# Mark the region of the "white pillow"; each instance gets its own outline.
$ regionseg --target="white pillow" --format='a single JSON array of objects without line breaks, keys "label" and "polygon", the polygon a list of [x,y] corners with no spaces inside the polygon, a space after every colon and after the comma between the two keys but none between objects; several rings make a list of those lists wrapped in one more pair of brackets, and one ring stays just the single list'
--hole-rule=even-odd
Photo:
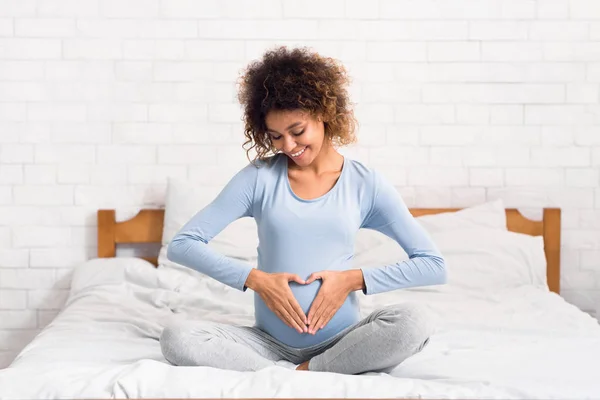
[{"label": "white pillow", "polygon": [[[528,285],[547,289],[546,272],[546,261],[542,236],[534,236],[486,227],[477,227],[433,232],[429,235],[444,257],[448,273],[447,285],[431,286],[432,290],[443,290],[445,286],[463,290],[480,291],[511,288]],[[374,267],[408,259],[407,255],[396,242],[382,235],[381,240],[372,248],[356,255],[352,267]]]},{"label": "white pillow", "polygon": [[507,224],[505,207],[502,199],[498,199],[475,206],[464,208],[458,211],[441,213],[421,216],[415,219],[430,233],[434,232],[467,228],[485,227],[503,230],[507,230]]},{"label": "white pillow", "polygon": [[[167,182],[163,231],[161,248],[159,252],[158,261],[159,266],[180,269],[199,278],[204,277],[201,273],[171,261],[166,258],[168,245],[177,232],[199,211],[213,201],[222,188],[199,186],[183,179],[170,177]],[[210,241],[207,245],[224,255],[243,260],[256,266],[257,260],[258,235],[255,218],[245,217],[231,223]]]}]

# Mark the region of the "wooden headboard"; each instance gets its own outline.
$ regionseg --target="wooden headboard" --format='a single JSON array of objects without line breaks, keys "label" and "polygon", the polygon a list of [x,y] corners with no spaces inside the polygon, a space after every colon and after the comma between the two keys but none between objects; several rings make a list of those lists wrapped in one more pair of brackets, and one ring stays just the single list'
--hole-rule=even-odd
[{"label": "wooden headboard", "polygon": [[[129,220],[117,222],[115,216],[115,210],[98,210],[97,216],[98,220],[98,257],[116,257],[116,244],[150,243],[161,244],[164,214],[164,209],[144,209]],[[561,208],[543,208],[543,219],[539,221],[532,220],[525,217],[516,209],[506,209],[507,221],[507,227],[509,231],[544,237],[544,247],[547,263],[547,282],[550,290],[556,293],[560,293],[560,259],[561,237]],[[425,215],[457,211],[461,208],[414,208],[410,210],[414,217]],[[141,257],[157,266],[157,256]]]}]

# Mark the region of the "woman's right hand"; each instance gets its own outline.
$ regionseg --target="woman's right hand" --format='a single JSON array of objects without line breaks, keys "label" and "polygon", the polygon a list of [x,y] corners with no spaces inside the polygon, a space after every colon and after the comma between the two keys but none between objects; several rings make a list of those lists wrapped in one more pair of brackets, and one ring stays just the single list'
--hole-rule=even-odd
[{"label": "woman's right hand", "polygon": [[267,306],[287,325],[301,333],[307,332],[307,318],[292,292],[289,283],[293,281],[302,284],[306,283],[298,275],[289,273],[268,273],[253,268],[248,277],[246,283],[247,287],[258,293]]}]

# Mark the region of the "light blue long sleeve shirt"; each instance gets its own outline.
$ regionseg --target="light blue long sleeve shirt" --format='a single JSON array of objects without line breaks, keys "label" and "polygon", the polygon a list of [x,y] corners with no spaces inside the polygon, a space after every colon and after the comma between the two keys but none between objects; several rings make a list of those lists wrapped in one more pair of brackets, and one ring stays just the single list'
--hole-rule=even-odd
[{"label": "light blue long sleeve shirt", "polygon": [[[257,268],[268,273],[288,272],[297,274],[303,279],[307,279],[311,273],[326,270],[351,270],[356,233],[362,228],[377,230],[395,240],[404,250],[410,258],[395,263],[361,269],[364,277],[364,294],[369,295],[409,287],[443,284],[447,281],[444,259],[426,232],[412,216],[397,190],[379,173],[360,162],[344,157],[342,172],[332,189],[320,197],[308,200],[298,197],[291,188],[288,177],[288,157],[282,153],[271,157],[271,164],[260,160],[258,167],[250,163],[234,176],[212,202],[198,212],[182,227],[169,244],[167,252],[168,259],[198,271],[234,288],[246,291],[245,281],[254,266],[244,261],[223,255],[206,244],[237,218],[255,217],[258,231]],[[315,334],[301,333],[289,327],[270,310],[256,292],[254,296],[256,326],[287,345],[297,348],[307,347],[324,341],[360,319],[359,308],[356,292],[352,292],[326,326]],[[307,314],[322,282],[318,280],[306,285],[291,282],[290,287],[302,309]]]}]

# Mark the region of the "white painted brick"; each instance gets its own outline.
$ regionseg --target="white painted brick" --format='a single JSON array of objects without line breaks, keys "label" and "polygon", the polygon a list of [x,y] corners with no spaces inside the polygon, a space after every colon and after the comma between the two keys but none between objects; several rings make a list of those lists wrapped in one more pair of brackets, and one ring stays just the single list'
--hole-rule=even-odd
[{"label": "white painted brick", "polygon": [[[51,226],[60,225],[60,216],[57,212],[57,207],[54,205],[45,205],[17,205],[4,207],[0,207],[0,220],[9,225],[28,225]],[[16,191],[18,186],[14,186]],[[33,187],[40,187],[38,186],[30,186]]]},{"label": "white painted brick", "polygon": [[123,56],[122,43],[116,39],[98,39],[88,38],[82,39],[78,38],[76,39],[67,39],[63,41],[63,57],[66,59],[81,59],[104,60],[108,60],[121,59]]},{"label": "white painted brick", "polygon": [[48,247],[68,244],[71,239],[71,233],[69,228],[61,227],[48,227],[22,226],[22,227],[13,227],[13,246],[17,248],[32,247]]},{"label": "white painted brick", "polygon": [[547,197],[549,202],[559,207],[568,208],[592,208],[594,204],[594,191],[590,188],[571,188],[568,190],[564,190],[564,188],[559,188],[557,189],[552,189],[547,191]]},{"label": "white painted brick", "polygon": [[532,165],[546,167],[567,167],[572,166],[576,167],[583,166],[591,166],[591,153],[589,148],[567,147],[542,148],[538,147],[533,147],[531,150],[531,157]]},{"label": "white painted brick", "polygon": [[600,166],[600,147],[596,147],[592,149],[592,165],[596,167]]},{"label": "white painted brick", "polygon": [[573,19],[600,19],[600,4],[596,2],[592,2],[585,0],[571,0],[570,5],[570,17]]},{"label": "white painted brick", "polygon": [[[36,310],[0,310],[0,329],[29,329],[36,328],[37,324]],[[0,275],[2,272],[0,270]]]},{"label": "white painted brick", "polygon": [[590,187],[592,188],[600,186],[600,170],[596,168],[597,169],[585,168],[568,168],[565,170],[566,174],[566,187]]},{"label": "white painted brick", "polygon": [[430,154],[429,152],[430,165],[435,166],[444,166],[455,167],[463,165],[463,147],[458,147],[445,146],[441,147],[429,147]]},{"label": "white painted brick", "polygon": [[564,185],[565,179],[565,175],[563,169],[537,168],[507,168],[505,171],[505,181],[508,186],[560,186]]},{"label": "white painted brick", "polygon": [[0,186],[0,205],[12,204],[13,200],[12,187],[10,186]]},{"label": "white painted brick", "polygon": [[212,146],[188,145],[171,145],[167,146],[162,146],[158,148],[158,164],[186,164],[190,163],[195,164],[215,164],[217,161],[216,149]]},{"label": "white painted brick", "polygon": [[234,123],[240,120],[241,116],[240,117],[241,110],[239,104],[228,104],[225,103],[221,104],[208,104],[208,122],[217,122]]},{"label": "white painted brick", "polygon": [[41,290],[31,290],[27,292],[27,298],[28,304],[31,309],[44,310],[59,309],[63,307],[70,291],[65,290],[43,289]]},{"label": "white painted brick", "polygon": [[379,2],[374,2],[368,3],[361,0],[345,0],[345,15],[347,18],[358,19],[377,19],[379,16]]},{"label": "white painted brick", "polygon": [[598,61],[598,56],[600,49],[600,43],[596,42],[566,42],[547,42],[543,43],[543,52],[545,60],[561,62],[564,61],[574,62],[589,61]]},{"label": "white painted brick", "polygon": [[144,104],[118,103],[92,103],[87,106],[88,121],[113,122],[144,122],[148,121],[148,106]]},{"label": "white painted brick", "polygon": [[483,61],[506,62],[517,62],[540,61],[544,59],[543,47],[541,43],[508,41],[504,42],[496,42],[486,41],[481,43],[481,58]]},{"label": "white painted brick", "polygon": [[63,37],[76,36],[77,32],[75,20],[71,19],[30,18],[22,18],[15,21],[15,36],[20,37]]},{"label": "white painted brick", "polygon": [[[53,184],[57,182],[57,174],[55,165],[41,164],[39,165],[24,165],[24,183],[30,185],[34,185],[39,184],[44,185]],[[0,168],[0,176],[1,174],[1,166]]]},{"label": "white painted brick", "polygon": [[477,61],[481,59],[480,44],[476,42],[429,42],[427,45],[427,57],[428,61]]},{"label": "white painted brick", "polygon": [[575,144],[575,136],[576,134],[571,127],[551,126],[542,127],[541,138],[541,142],[542,146],[567,146]]},{"label": "white painted brick", "polygon": [[537,17],[541,19],[569,19],[569,0],[537,0]]},{"label": "white painted brick", "polygon": [[451,195],[451,200],[450,207],[467,207],[480,204],[486,201],[486,193],[484,188],[462,188],[452,188]]},{"label": "white painted brick", "polygon": [[36,14],[36,4],[35,0],[4,0],[0,9],[0,16],[17,17],[21,17],[32,16]]},{"label": "white painted brick", "polygon": [[97,16],[99,12],[99,0],[44,0],[37,3],[37,12],[40,17],[74,17]]},{"label": "white painted brick", "polygon": [[580,210],[579,215],[579,222],[578,227],[586,229],[600,229],[600,210]]},{"label": "white painted brick", "polygon": [[92,145],[66,144],[48,145],[42,144],[35,147],[35,162],[40,164],[49,163],[61,163],[65,162],[74,163],[93,163],[95,159],[95,147]]},{"label": "white painted brick", "polygon": [[[189,60],[200,60],[213,62],[214,61],[232,61],[244,59],[246,48],[244,41],[220,40],[191,40],[185,42],[185,54]],[[229,79],[234,79],[233,74]],[[242,64],[238,64],[238,68],[240,68]]]},{"label": "white painted brick", "polygon": [[369,124],[365,126],[360,126],[360,132],[356,132],[360,146],[369,147],[379,147],[385,144],[390,144],[386,141],[387,129],[386,125],[382,124]]},{"label": "white painted brick", "polygon": [[37,248],[29,250],[31,254],[30,256],[31,260],[30,263],[32,268],[46,268],[50,269],[63,267],[68,265],[72,265],[81,263],[88,259],[96,256],[96,249],[79,247],[75,248],[67,247],[55,247],[51,248]]},{"label": "white painted brick", "polygon": [[450,124],[455,122],[455,116],[454,107],[451,105],[444,105],[432,104],[422,105],[419,104],[415,105],[397,105],[394,110],[395,112],[395,122],[400,123],[432,125],[437,124]]},{"label": "white painted brick", "polygon": [[0,265],[4,268],[25,268],[29,266],[29,250],[19,249],[0,249]]},{"label": "white painted brick", "polygon": [[370,163],[375,166],[395,165],[406,166],[424,166],[428,164],[429,154],[428,149],[423,147],[393,146],[387,146],[383,147],[370,149]]},{"label": "white painted brick", "polygon": [[344,0],[334,0],[326,2],[325,3],[318,0],[307,0],[301,3],[291,0],[283,0],[282,4],[283,6],[283,14],[284,18],[307,18],[311,19],[316,18],[338,18],[342,15],[344,15],[345,9]]},{"label": "white painted brick", "polygon": [[549,62],[548,61],[541,63],[530,63],[521,66],[525,72],[522,78],[528,82],[561,82],[584,81],[586,76],[586,69],[585,64],[580,63],[558,62]]},{"label": "white painted brick", "polygon": [[504,186],[504,173],[502,169],[496,168],[469,168],[469,182],[470,186],[476,186],[495,187]]},{"label": "white painted brick", "polygon": [[[97,227],[72,227],[71,232],[72,236],[71,245],[77,248],[77,247],[90,248],[97,247]],[[63,263],[62,267],[71,267],[71,265]]]},{"label": "white painted brick", "polygon": [[13,36],[14,28],[12,19],[4,18],[0,18],[0,37],[6,36],[5,37]]},{"label": "white painted brick", "polygon": [[0,185],[18,184],[23,183],[23,167],[20,165],[0,165]]},{"label": "white painted brick", "polygon": [[530,23],[529,30],[529,39],[533,41],[568,41],[587,40],[589,28],[588,23],[582,21],[534,21]]},{"label": "white painted brick", "polygon": [[523,123],[524,119],[524,109],[522,105],[492,105],[490,108],[490,123],[493,125],[519,125]]},{"label": "white painted brick", "polygon": [[154,79],[158,81],[192,81],[210,78],[212,74],[212,70],[211,65],[207,63],[197,62],[158,62],[154,64]]},{"label": "white painted brick", "polygon": [[55,274],[53,270],[34,269],[28,268],[22,268],[18,269],[0,269],[0,281],[2,284],[3,289],[27,289],[50,288],[54,285],[55,279]]},{"label": "white painted brick", "polygon": [[100,186],[82,185],[77,185],[75,189],[75,205],[81,206],[114,207],[122,207],[130,205],[136,205],[143,204],[145,194],[141,192],[134,187],[128,187],[120,185],[104,185]]},{"label": "white painted brick", "polygon": [[[232,129],[231,125],[199,122],[201,123],[177,123],[173,125],[173,138],[175,143],[181,144],[185,143],[198,144],[218,144],[227,143],[231,144],[239,142],[232,137]],[[238,130],[239,140],[243,137],[242,130]]]},{"label": "white painted brick", "polygon": [[530,19],[535,18],[536,14],[536,0],[504,0],[500,2],[501,10],[500,14],[502,18],[515,19]]},{"label": "white painted brick", "polygon": [[528,36],[528,31],[529,23],[524,21],[471,21],[469,24],[469,39],[474,40],[486,41],[503,40],[519,40],[526,41]]},{"label": "white painted brick", "polygon": [[198,22],[198,37],[206,39],[237,39],[252,40],[256,39],[271,40],[275,37],[278,37],[278,42],[286,40],[309,40],[318,38],[318,21],[315,19],[294,19],[290,18],[281,20],[202,20]]},{"label": "white painted brick", "polygon": [[468,169],[460,167],[429,167],[427,166],[409,170],[408,177],[408,184],[412,186],[441,186],[445,187],[460,186],[468,186]]},{"label": "white painted brick", "polygon": [[[419,143],[419,139],[420,135],[418,127],[401,126],[403,127],[388,126],[386,130],[386,143],[392,145],[416,145]],[[359,141],[361,140],[361,136],[359,133]]]},{"label": "white painted brick", "polygon": [[539,105],[527,104],[525,107],[525,124],[538,125],[568,125],[572,126],[589,125],[597,124],[600,120],[600,106],[594,105]]},{"label": "white painted brick", "polygon": [[431,208],[442,207],[448,207],[446,206],[452,202],[452,189],[449,187],[444,187],[433,185],[429,185],[427,186],[419,186],[414,188],[414,194],[413,207]]},{"label": "white painted brick", "polygon": [[32,163],[34,159],[34,148],[32,145],[24,144],[3,144],[0,148],[0,161],[2,164],[19,163]]},{"label": "white painted brick", "polygon": [[[369,40],[374,40],[381,41],[383,37],[385,41],[462,41],[468,39],[468,23],[464,21],[404,21],[400,24],[396,21],[391,21],[380,20],[376,21],[366,21],[356,25],[355,31],[359,38]],[[331,38],[344,39],[338,36],[334,37]]]},{"label": "white painted brick", "polygon": [[34,61],[16,61],[2,60],[0,63],[0,80],[13,81],[37,80],[44,77],[44,65]]},{"label": "white painted brick", "polygon": [[113,143],[118,144],[129,144],[133,143],[142,144],[166,144],[171,142],[172,138],[171,125],[164,123],[122,123],[118,122],[113,124]]},{"label": "white painted brick", "polygon": [[483,133],[478,140],[478,144],[494,144],[511,146],[518,145],[539,145],[541,141],[541,135],[539,127],[513,126],[490,126],[485,128]]},{"label": "white painted brick", "polygon": [[36,104],[32,103],[27,105],[27,119],[30,121],[71,121],[76,122],[86,120],[86,109],[85,105],[77,104]]},{"label": "white painted brick", "polygon": [[151,122],[199,122],[206,121],[208,116],[208,109],[206,104],[192,104],[188,105],[178,104],[150,104],[148,110],[148,120]]},{"label": "white painted brick", "polygon": [[578,230],[563,230],[561,237],[562,242],[564,246],[574,249],[589,250],[595,250],[600,249],[600,235],[595,234],[593,230],[586,230],[580,229]]},{"label": "white painted brick", "polygon": [[69,81],[104,82],[112,82],[115,78],[113,61],[99,60],[61,60],[59,61],[46,61],[44,65],[47,79],[53,81]]},{"label": "white painted brick", "polygon": [[367,45],[367,60],[373,62],[404,62],[427,61],[427,44],[424,42],[369,42]]},{"label": "white painted brick", "polygon": [[598,103],[600,100],[600,84],[567,84],[567,103]]},{"label": "white painted brick", "polygon": [[427,103],[431,102],[436,103],[467,102],[472,103],[494,103],[498,104],[531,103],[562,103],[565,99],[564,85],[554,84],[494,84],[490,85],[486,84],[425,84],[423,87],[423,101]]},{"label": "white painted brick", "polygon": [[187,171],[186,166],[152,166],[134,165],[129,167],[128,172],[128,182],[137,184],[156,183],[166,183],[168,178],[171,177],[183,179],[187,179]]},{"label": "white painted brick", "polygon": [[106,17],[113,18],[124,18],[128,17],[139,18],[148,18],[158,16],[159,0],[129,0],[125,3],[118,0],[102,0],[99,4],[100,14]]},{"label": "white painted brick", "polygon": [[159,6],[159,12],[161,17],[176,18],[215,18],[221,16],[221,1],[217,0],[209,0],[200,2],[193,0],[170,0],[168,1],[160,1]]},{"label": "white painted brick", "polygon": [[421,99],[421,86],[419,85],[384,83],[371,83],[364,86],[362,93],[363,104],[370,103],[419,103]]},{"label": "white painted brick", "polygon": [[595,189],[595,208],[600,209],[600,189]]},{"label": "white painted brick", "polygon": [[7,248],[8,248],[12,247],[12,241],[11,237],[12,235],[11,228],[7,226],[0,226],[0,247]]},{"label": "white painted brick", "polygon": [[129,163],[136,164],[151,164],[157,161],[157,151],[155,146],[141,145],[101,145],[97,147],[97,160],[99,164],[125,164]]},{"label": "white painted brick", "polygon": [[365,104],[363,105],[359,105],[355,110],[355,115],[361,122],[366,124],[385,123],[390,123],[394,122],[394,106],[391,104]]},{"label": "white painted brick", "polygon": [[472,105],[456,104],[456,122],[459,124],[466,124],[485,125],[490,122],[490,110],[489,106],[485,105]]},{"label": "white painted brick", "polygon": [[464,145],[469,145],[475,143],[482,131],[481,128],[475,127],[455,125],[456,126],[425,126],[420,129],[421,135],[420,144],[425,145],[447,145],[451,146]]},{"label": "white painted brick", "polygon": [[116,61],[115,64],[115,73],[116,79],[120,80],[131,81],[151,81],[153,73],[153,66],[151,62],[147,61]]},{"label": "white painted brick", "polygon": [[416,2],[409,0],[381,0],[380,11],[380,18],[403,19],[486,19],[501,18],[501,12],[500,3],[496,1],[488,1],[466,0],[461,1],[461,7],[457,7],[455,3],[440,2],[433,0],[427,0]]},{"label": "white painted brick", "polygon": [[22,310],[27,308],[27,292],[22,290],[0,290],[0,310],[10,310],[8,309],[16,310],[14,309]]},{"label": "white painted brick", "polygon": [[567,290],[571,289],[586,290],[596,289],[596,274],[591,271],[570,271],[567,273],[561,274],[561,288]]},{"label": "white painted brick", "polygon": [[580,265],[583,270],[589,270],[597,272],[600,267],[600,250],[580,250],[581,257],[581,261]]},{"label": "white painted brick", "polygon": [[60,184],[84,184],[89,183],[90,179],[90,166],[87,164],[83,164],[69,163],[67,164],[61,164],[58,166],[57,181]]},{"label": "white painted brick", "polygon": [[39,185],[16,185],[14,188],[14,200],[16,204],[25,205],[68,205],[73,204],[73,186]]},{"label": "white painted brick", "polygon": [[13,59],[17,60],[28,59],[57,59],[61,58],[61,39],[23,38],[0,38],[0,49],[2,49],[3,59],[8,60]]}]

